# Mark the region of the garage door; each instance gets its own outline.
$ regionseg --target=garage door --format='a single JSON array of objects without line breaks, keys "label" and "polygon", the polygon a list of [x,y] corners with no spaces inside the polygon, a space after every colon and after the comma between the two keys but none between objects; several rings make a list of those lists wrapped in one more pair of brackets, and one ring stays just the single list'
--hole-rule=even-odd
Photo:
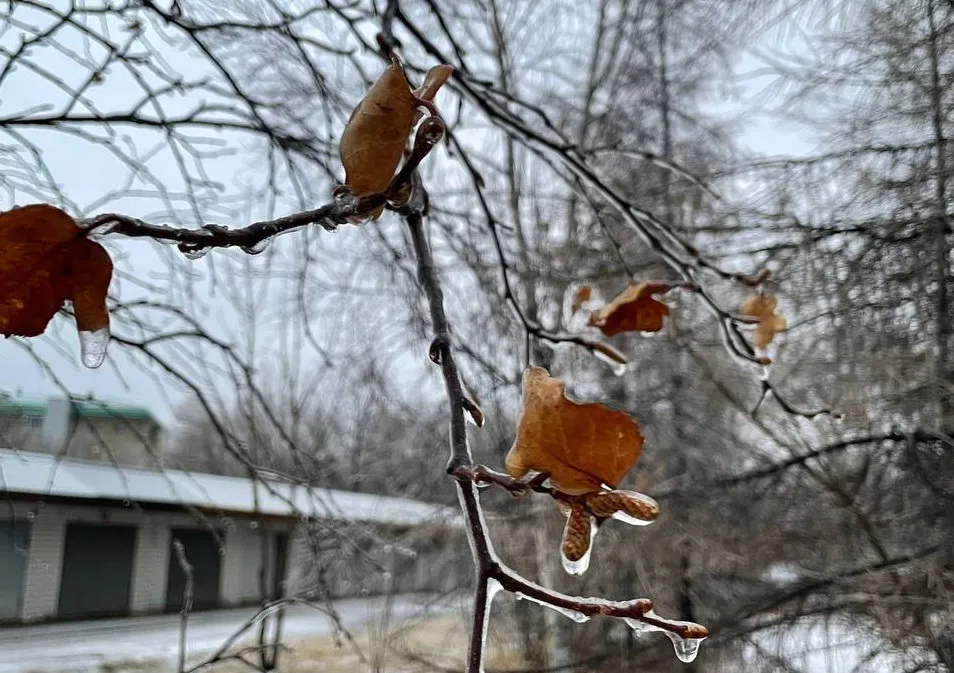
[{"label": "garage door", "polygon": [[192,568],[193,578],[193,609],[199,610],[215,608],[220,605],[220,596],[219,589],[222,557],[219,542],[211,531],[199,529],[171,529],[171,545],[167,578],[166,609],[171,612],[178,611],[182,608],[186,586],[186,576],[179,562],[174,545],[176,539],[183,545],[186,559]]},{"label": "garage door", "polygon": [[136,528],[128,526],[70,523],[66,529],[62,573],[59,597],[58,615],[63,618],[91,617],[121,615],[129,612],[131,583],[136,539]]},{"label": "garage door", "polygon": [[19,619],[22,604],[23,584],[28,555],[30,528],[29,522],[16,520],[0,520],[0,580],[0,621]]}]

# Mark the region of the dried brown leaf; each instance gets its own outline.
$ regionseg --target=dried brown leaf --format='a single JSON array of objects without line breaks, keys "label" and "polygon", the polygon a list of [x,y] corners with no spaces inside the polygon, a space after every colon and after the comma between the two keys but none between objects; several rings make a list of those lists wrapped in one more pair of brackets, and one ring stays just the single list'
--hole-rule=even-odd
[{"label": "dried brown leaf", "polygon": [[72,301],[78,330],[93,331],[108,327],[109,318],[106,306],[106,296],[112,273],[112,262],[107,252],[98,244],[87,239],[85,230],[79,228],[71,217],[60,209],[44,204],[35,204],[0,213],[0,334],[30,337],[42,334],[53,316],[67,300]]},{"label": "dried brown leaf", "polygon": [[[417,107],[428,104],[453,71],[451,66],[436,66],[428,72],[421,87],[412,93],[399,61],[394,59],[355,108],[341,137],[339,148],[340,158],[346,172],[345,185],[354,196],[367,196],[385,192],[399,165],[413,126],[420,117]],[[374,212],[375,219],[383,212],[383,207]]]},{"label": "dried brown leaf", "polygon": [[413,125],[417,103],[399,63],[395,61],[388,66],[354,110],[342,135],[339,148],[340,157],[346,172],[345,184],[355,196],[367,196],[385,191],[399,164]]},{"label": "dried brown leaf", "polygon": [[773,296],[768,294],[755,294],[748,297],[744,300],[739,309],[741,315],[755,318],[759,321],[754,333],[753,342],[757,348],[765,348],[773,341],[776,334],[787,329],[787,320],[776,312],[777,299]]},{"label": "dried brown leaf", "polygon": [[563,381],[549,376],[544,368],[530,367],[524,371],[522,407],[514,443],[506,457],[506,470],[512,477],[521,478],[531,471],[549,474],[553,487],[564,493],[575,495],[599,492],[604,484],[616,487],[639,455],[643,441],[638,425],[630,416],[597,403],[577,403],[565,398]]},{"label": "dried brown leaf", "polygon": [[670,285],[643,282],[632,284],[610,302],[591,315],[589,324],[598,328],[607,336],[630,331],[655,332],[662,330],[664,316],[669,315],[669,307],[652,296],[664,293],[671,289]]}]

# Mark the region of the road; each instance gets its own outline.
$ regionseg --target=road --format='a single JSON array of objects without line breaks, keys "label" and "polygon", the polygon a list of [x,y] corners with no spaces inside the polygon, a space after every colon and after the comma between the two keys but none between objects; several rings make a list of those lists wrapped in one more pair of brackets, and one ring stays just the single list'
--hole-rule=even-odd
[{"label": "road", "polygon": [[[0,629],[0,673],[54,672],[61,673],[102,673],[104,664],[155,661],[171,665],[178,661],[180,622],[178,615],[153,616],[48,624]],[[334,605],[345,627],[352,631],[360,631],[372,619],[388,618],[398,620],[438,613],[448,609],[448,603],[435,606],[427,596],[404,595],[390,598],[359,598],[336,601]],[[213,652],[254,613],[253,608],[196,613],[190,616],[187,633],[187,653],[190,661]],[[295,605],[287,609],[283,629],[284,637],[290,640],[331,634],[333,629],[332,621],[324,614],[307,606]]]}]

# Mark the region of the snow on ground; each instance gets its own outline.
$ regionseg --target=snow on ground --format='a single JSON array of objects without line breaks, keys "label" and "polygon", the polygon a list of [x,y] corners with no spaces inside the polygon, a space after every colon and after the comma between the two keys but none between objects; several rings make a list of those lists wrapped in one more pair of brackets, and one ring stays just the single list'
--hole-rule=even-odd
[{"label": "snow on ground", "polygon": [[[102,673],[105,664],[155,661],[172,666],[178,658],[180,621],[178,615],[154,616],[48,624],[0,629],[0,673],[54,672],[61,673]],[[386,617],[396,620],[439,614],[457,605],[447,601],[434,605],[431,597],[417,595],[406,595],[394,597],[359,598],[336,601],[335,606],[344,626],[351,631],[361,631],[371,622]],[[187,633],[187,651],[189,660],[212,653],[255,612],[254,608],[195,613],[190,616]],[[283,631],[285,639],[298,639],[326,635],[333,632],[332,622],[326,615],[308,606],[294,605],[286,610]]]}]

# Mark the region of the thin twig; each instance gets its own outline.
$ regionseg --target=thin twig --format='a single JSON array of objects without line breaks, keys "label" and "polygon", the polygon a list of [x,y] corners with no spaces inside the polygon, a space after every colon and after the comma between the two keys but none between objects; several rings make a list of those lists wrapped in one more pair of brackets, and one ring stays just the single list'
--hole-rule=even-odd
[{"label": "thin twig", "polygon": [[183,592],[183,603],[180,612],[179,656],[178,667],[179,673],[185,673],[186,665],[188,620],[193,606],[194,578],[194,571],[186,556],[184,546],[180,540],[174,538],[172,543],[177,562],[185,577],[185,584]]},{"label": "thin twig", "polygon": [[[688,638],[704,638],[709,632],[700,625],[664,619],[650,613],[653,606],[651,600],[609,601],[604,599],[571,596],[547,589],[525,578],[504,564],[494,551],[483,516],[476,483],[472,475],[476,473],[466,434],[465,417],[467,402],[454,357],[450,327],[443,305],[443,292],[424,228],[423,211],[423,189],[418,189],[421,198],[417,204],[411,203],[401,212],[408,225],[417,262],[420,282],[428,303],[435,338],[429,351],[429,358],[441,368],[449,405],[451,446],[448,472],[455,476],[458,493],[465,518],[477,573],[477,583],[474,601],[474,612],[470,638],[467,673],[479,673],[482,669],[485,631],[492,581],[505,590],[525,597],[550,607],[586,617],[600,615],[630,619]],[[495,472],[493,478],[505,483],[504,478]],[[491,471],[484,469],[483,476],[490,478]]]}]

